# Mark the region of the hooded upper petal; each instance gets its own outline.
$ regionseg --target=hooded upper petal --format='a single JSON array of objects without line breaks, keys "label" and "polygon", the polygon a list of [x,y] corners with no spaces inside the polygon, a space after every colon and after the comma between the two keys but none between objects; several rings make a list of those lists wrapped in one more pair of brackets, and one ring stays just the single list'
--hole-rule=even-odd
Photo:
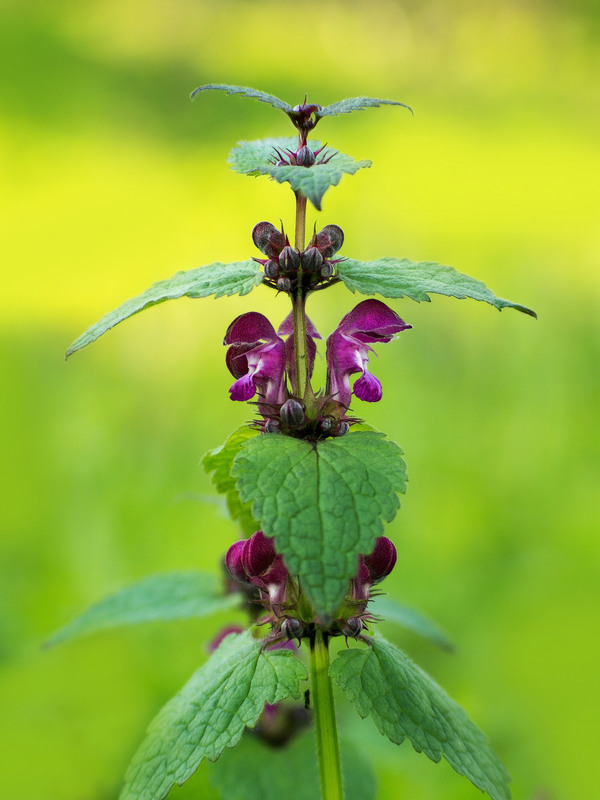
[{"label": "hooded upper petal", "polygon": [[226,363],[230,371],[237,379],[230,389],[231,400],[248,401],[258,392],[260,397],[259,410],[264,411],[266,405],[283,403],[286,399],[285,376],[286,357],[284,343],[266,317],[258,312],[249,312],[236,318],[229,327],[224,338],[224,344],[230,345],[226,355]]},{"label": "hooded upper petal", "polygon": [[352,391],[350,384],[350,375],[361,372],[361,376],[354,385],[354,394],[360,399],[370,402],[380,401],[382,394],[382,388],[379,380],[368,371],[369,351],[373,350],[369,343],[387,343],[399,332],[411,327],[383,302],[373,299],[369,299],[360,303],[351,311],[343,317],[335,331],[327,339],[328,390],[332,397],[348,408],[350,404]]}]

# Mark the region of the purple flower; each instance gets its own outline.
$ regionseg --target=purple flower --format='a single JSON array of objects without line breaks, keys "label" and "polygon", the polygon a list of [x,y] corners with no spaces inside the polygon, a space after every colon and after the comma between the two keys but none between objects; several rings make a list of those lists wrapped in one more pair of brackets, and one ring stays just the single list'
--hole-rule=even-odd
[{"label": "purple flower", "polygon": [[[389,343],[395,334],[413,326],[408,325],[390,308],[384,303],[375,299],[369,299],[360,303],[342,319],[337,328],[327,339],[328,393],[348,409],[350,404],[352,391],[359,399],[369,402],[378,402],[382,396],[382,388],[379,380],[368,371],[368,363],[369,351],[373,351],[370,343]],[[352,390],[350,384],[350,376],[358,372],[362,373],[360,378],[356,381]]]},{"label": "purple flower", "polygon": [[258,411],[269,414],[269,406],[282,404],[287,396],[285,381],[286,355],[285,344],[266,317],[258,312],[249,312],[238,317],[232,322],[227,331],[223,343],[229,346],[226,356],[226,364],[236,380],[230,389],[231,400],[248,401],[258,392],[260,398]]}]

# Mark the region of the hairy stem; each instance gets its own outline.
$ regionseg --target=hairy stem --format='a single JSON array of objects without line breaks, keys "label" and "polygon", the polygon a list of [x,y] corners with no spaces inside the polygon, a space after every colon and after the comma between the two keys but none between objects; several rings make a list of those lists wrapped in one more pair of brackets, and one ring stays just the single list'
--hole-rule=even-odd
[{"label": "hairy stem", "polygon": [[305,240],[306,214],[307,198],[298,191],[296,194],[296,210],[295,233],[295,249],[301,252],[304,250]]},{"label": "hairy stem", "polygon": [[311,641],[310,656],[311,683],[312,687],[311,702],[314,710],[318,757],[322,800],[343,800],[343,794],[340,759],[332,684],[329,675],[329,655],[328,644],[319,629]]}]

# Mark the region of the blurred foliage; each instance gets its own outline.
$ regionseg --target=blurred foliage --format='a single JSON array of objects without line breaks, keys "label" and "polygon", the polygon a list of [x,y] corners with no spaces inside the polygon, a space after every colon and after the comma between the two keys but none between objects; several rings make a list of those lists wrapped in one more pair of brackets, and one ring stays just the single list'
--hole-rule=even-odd
[{"label": "blurred foliage", "polygon": [[[554,800],[590,796],[597,745],[598,563],[600,242],[597,229],[599,29],[595,3],[533,2],[309,0],[304,3],[165,0],[4,0],[0,23],[0,172],[2,176],[1,417],[3,452],[0,559],[0,748],[7,757],[2,789],[13,800],[105,800],[116,797],[124,769],[152,716],[205,658],[203,641],[236,613],[207,623],[181,622],[116,632],[42,653],[39,646],[51,632],[102,595],[147,574],[174,569],[214,569],[238,530],[225,519],[197,462],[251,414],[250,407],[229,404],[221,338],[231,318],[256,307],[278,324],[288,308],[261,288],[246,298],[171,302],[135,318],[65,365],[61,353],[84,328],[112,307],[179,269],[252,257],[251,228],[261,218],[293,224],[293,202],[286,187],[233,175],[224,161],[237,140],[291,134],[285,115],[245,99],[207,93],[191,105],[187,96],[195,86],[212,80],[257,86],[295,104],[308,96],[321,104],[360,94],[398,99],[415,107],[415,117],[387,107],[320,122],[319,136],[336,148],[375,163],[328,193],[318,224],[334,222],[346,230],[345,255],[358,259],[396,256],[445,262],[486,282],[495,292],[536,308],[540,321],[442,297],[421,305],[399,300],[393,307],[414,326],[371,365],[385,386],[382,403],[355,409],[405,448],[411,482],[402,510],[388,531],[399,547],[399,564],[386,589],[440,621],[458,645],[452,657],[386,626],[385,631],[427,669],[486,731],[513,775],[515,799]],[[449,769],[386,743],[342,706],[343,729],[375,758],[381,798],[416,797],[462,800],[481,795]],[[325,336],[357,299],[338,287],[311,300],[308,313]],[[216,798],[205,767],[176,797]]]}]

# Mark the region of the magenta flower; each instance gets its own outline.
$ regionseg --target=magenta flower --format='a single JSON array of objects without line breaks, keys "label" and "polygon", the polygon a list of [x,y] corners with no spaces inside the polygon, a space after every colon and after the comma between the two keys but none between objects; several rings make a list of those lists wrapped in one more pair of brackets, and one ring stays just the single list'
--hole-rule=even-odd
[{"label": "magenta flower", "polygon": [[[369,402],[378,402],[382,396],[382,388],[379,380],[368,371],[369,352],[373,350],[371,343],[387,343],[398,333],[412,326],[406,323],[390,308],[384,303],[375,299],[369,299],[360,303],[342,319],[337,328],[327,339],[328,394],[347,408],[350,404],[352,391],[359,399]],[[356,381],[352,390],[350,384],[350,376],[358,372],[362,373],[360,378]]]},{"label": "magenta flower", "polygon": [[258,392],[259,398],[259,412],[268,414],[273,405],[281,405],[287,398],[285,379],[286,359],[286,349],[283,341],[265,316],[257,312],[249,312],[238,317],[232,322],[227,331],[223,343],[229,346],[226,356],[226,364],[236,380],[230,389],[231,400],[248,401]]}]

